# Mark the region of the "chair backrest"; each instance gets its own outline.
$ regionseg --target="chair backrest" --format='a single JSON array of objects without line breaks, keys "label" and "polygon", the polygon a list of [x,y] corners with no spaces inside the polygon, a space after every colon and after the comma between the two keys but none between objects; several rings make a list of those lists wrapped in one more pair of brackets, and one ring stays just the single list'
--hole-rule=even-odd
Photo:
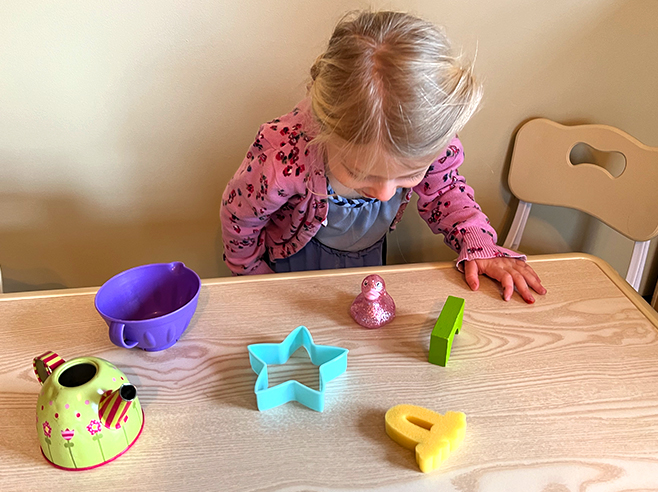
[{"label": "chair backrest", "polygon": [[[525,123],[518,131],[513,151],[508,180],[510,188],[516,197],[525,202],[574,208],[592,215],[634,241],[646,241],[658,235],[658,148],[648,147],[619,129],[603,125],[564,126],[547,119],[539,118]],[[627,163],[622,173],[617,178],[597,164],[572,164],[570,156],[572,149],[581,142],[601,151],[622,153]]]}]

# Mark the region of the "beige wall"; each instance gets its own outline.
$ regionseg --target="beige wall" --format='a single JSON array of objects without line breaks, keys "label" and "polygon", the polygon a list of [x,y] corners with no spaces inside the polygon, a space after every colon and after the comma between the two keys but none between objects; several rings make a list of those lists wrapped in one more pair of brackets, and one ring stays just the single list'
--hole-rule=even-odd
[{"label": "beige wall", "polygon": [[[468,160],[462,169],[496,228],[505,234],[511,220],[510,195],[505,181],[513,133],[526,119],[542,115],[564,123],[597,122],[620,127],[648,145],[658,146],[658,3],[654,0],[592,0],[400,1],[382,2],[289,0],[187,2],[180,0],[89,2],[4,0],[0,6],[0,261],[7,291],[99,285],[117,272],[142,263],[181,260],[205,278],[229,274],[222,262],[218,212],[221,192],[249,146],[260,123],[286,112],[303,96],[308,68],[326,41],[336,20],[348,9],[371,6],[407,10],[444,25],[455,44],[472,56],[477,50],[477,71],[485,81],[484,106],[462,134]],[[530,253],[583,250],[602,256],[624,275],[632,244],[577,212],[536,207],[521,248]],[[390,256],[396,262],[455,258],[411,210],[390,241]],[[655,284],[656,260],[647,275]]]}]

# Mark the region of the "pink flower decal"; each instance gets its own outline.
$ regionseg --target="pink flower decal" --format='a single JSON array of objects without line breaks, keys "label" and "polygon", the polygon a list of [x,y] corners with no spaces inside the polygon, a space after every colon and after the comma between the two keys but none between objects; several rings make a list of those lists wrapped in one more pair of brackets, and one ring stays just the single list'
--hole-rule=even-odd
[{"label": "pink flower decal", "polygon": [[48,452],[50,456],[50,461],[53,461],[52,458],[51,444],[52,444],[51,440],[50,440],[52,429],[48,421],[44,421],[42,425],[44,434],[45,436],[44,440],[46,443],[48,447]]},{"label": "pink flower decal", "polygon": [[48,421],[44,421],[43,426],[43,431],[45,436],[49,438],[51,437],[52,428],[51,427]]},{"label": "pink flower decal", "polygon": [[70,441],[74,436],[75,431],[67,428],[67,429],[61,431],[62,438],[66,440],[66,441]]},{"label": "pink flower decal", "polygon": [[87,429],[92,436],[93,436],[97,433],[101,432],[102,429],[101,422],[97,420],[91,420],[90,424],[87,427]]},{"label": "pink flower decal", "polygon": [[102,430],[102,425],[100,421],[95,419],[90,421],[89,426],[88,424],[87,429],[91,435],[93,440],[98,442],[99,448],[104,462],[106,460],[102,446],[101,441],[103,437]]},{"label": "pink flower decal", "polygon": [[64,443],[64,448],[68,448],[74,468],[78,468],[76,463],[72,452],[72,448],[74,444],[71,440],[74,436],[75,430],[66,429],[61,431],[62,438],[68,441]]}]

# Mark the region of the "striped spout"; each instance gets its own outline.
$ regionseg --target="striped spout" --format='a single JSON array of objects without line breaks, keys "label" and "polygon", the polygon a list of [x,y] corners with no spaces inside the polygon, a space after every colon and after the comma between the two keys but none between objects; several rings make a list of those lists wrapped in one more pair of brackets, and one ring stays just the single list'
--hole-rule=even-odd
[{"label": "striped spout", "polygon": [[107,429],[117,429],[121,428],[122,420],[136,397],[136,388],[130,384],[124,384],[116,390],[108,390],[101,396],[99,404],[99,419]]}]

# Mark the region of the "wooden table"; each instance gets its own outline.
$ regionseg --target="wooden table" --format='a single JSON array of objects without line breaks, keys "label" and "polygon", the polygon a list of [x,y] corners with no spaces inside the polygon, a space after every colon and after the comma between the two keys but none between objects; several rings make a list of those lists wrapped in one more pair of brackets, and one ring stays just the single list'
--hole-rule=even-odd
[{"label": "wooden table", "polygon": [[[113,347],[93,304],[95,288],[0,296],[0,490],[287,490],[557,491],[658,490],[658,321],[655,313],[605,262],[581,254],[531,258],[549,292],[530,307],[517,296],[505,304],[495,283],[483,279],[480,292],[470,292],[461,276],[449,263],[425,264],[319,273],[205,280],[195,318],[181,340],[170,349],[154,353]],[[136,386],[147,418],[143,434],[129,452],[112,463],[90,471],[68,472],[53,468],[41,456],[36,436],[34,411],[40,387],[32,373],[31,360],[48,349],[68,359],[91,354],[114,362]],[[246,346],[251,343],[278,342],[301,323],[308,327],[317,343],[349,348],[347,372],[327,385],[325,412],[319,414],[295,402],[260,413],[256,408],[254,381]],[[384,431],[384,413],[399,403],[415,404],[441,412],[456,410],[466,413],[468,425],[465,443],[433,474],[420,473],[412,452],[394,443]],[[359,328],[347,312],[366,272],[381,272],[399,309],[395,322],[377,331]],[[448,294],[466,299],[463,329],[455,341],[447,368],[427,363],[430,332]],[[317,370],[302,356],[277,369],[274,383],[294,376],[317,387]]]}]

